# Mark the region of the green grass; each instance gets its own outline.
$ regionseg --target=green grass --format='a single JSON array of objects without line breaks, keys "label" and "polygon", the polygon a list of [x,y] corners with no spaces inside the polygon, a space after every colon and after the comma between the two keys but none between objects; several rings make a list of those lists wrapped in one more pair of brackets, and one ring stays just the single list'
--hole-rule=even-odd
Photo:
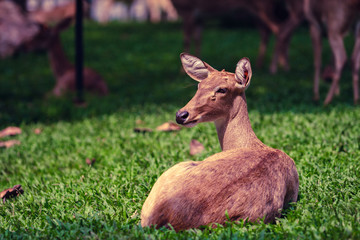
[{"label": "green grass", "polygon": [[[179,72],[180,67],[179,54],[182,48],[182,32],[179,24],[127,24],[113,23],[103,27],[93,23],[85,23],[85,48],[86,64],[101,73],[108,83],[112,94],[101,98],[86,94],[88,108],[73,107],[71,94],[59,99],[45,96],[55,84],[45,54],[28,54],[0,61],[0,129],[13,124],[23,129],[22,135],[4,138],[21,140],[21,145],[6,149],[0,149],[0,191],[20,183],[25,191],[24,195],[0,205],[0,239],[48,238],[69,239],[84,238],[97,239],[120,238],[181,239],[185,238],[200,239],[360,239],[360,108],[352,106],[351,72],[345,68],[341,83],[341,94],[326,108],[312,102],[312,50],[308,29],[298,29],[292,41],[290,55],[291,71],[270,75],[265,67],[257,70],[254,63],[252,83],[247,92],[250,117],[255,133],[267,145],[283,150],[296,161],[300,182],[299,200],[285,215],[274,224],[229,223],[216,229],[191,230],[178,233],[164,229],[140,228],[140,214],[142,205],[155,181],[164,171],[179,162],[190,160],[200,160],[220,151],[215,129],[210,122],[175,133],[156,132],[139,134],[133,132],[137,120],[144,121],[143,126],[153,128],[166,121],[174,120],[175,112],[185,104],[196,91],[196,83]],[[216,68],[234,71],[237,60],[246,55],[255,63],[259,38],[256,29],[219,29],[211,27],[205,31],[202,58]],[[196,157],[189,156],[189,141],[195,138],[205,145],[205,151]],[[65,32],[62,37],[68,54],[73,60],[73,29]],[[324,42],[324,63],[331,57],[328,44]],[[328,85],[321,83],[321,95],[323,100],[328,89]],[[96,158],[96,163],[91,167],[85,163],[85,158]],[[350,52],[353,42],[352,38],[347,38],[346,43]],[[40,135],[32,133],[35,128],[44,129]],[[270,50],[267,57],[267,65],[271,56]]]}]

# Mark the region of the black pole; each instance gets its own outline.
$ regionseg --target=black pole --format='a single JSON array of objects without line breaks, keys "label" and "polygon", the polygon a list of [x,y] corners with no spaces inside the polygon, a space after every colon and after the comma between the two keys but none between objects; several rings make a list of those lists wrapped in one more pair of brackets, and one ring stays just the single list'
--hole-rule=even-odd
[{"label": "black pole", "polygon": [[84,102],[83,95],[83,21],[83,0],[76,0],[76,15],[75,36],[75,42],[76,52],[75,56],[76,80],[76,86],[77,92],[76,103],[81,104]]}]

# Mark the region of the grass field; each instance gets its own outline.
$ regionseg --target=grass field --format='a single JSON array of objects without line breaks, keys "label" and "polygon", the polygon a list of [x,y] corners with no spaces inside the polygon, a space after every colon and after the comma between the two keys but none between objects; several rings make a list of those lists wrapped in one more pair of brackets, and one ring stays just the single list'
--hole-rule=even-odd
[{"label": "grass field", "polygon": [[[74,107],[72,103],[73,94],[57,99],[46,95],[55,84],[45,54],[28,54],[0,61],[0,130],[11,125],[22,127],[23,133],[3,140],[16,139],[21,141],[21,145],[6,149],[0,149],[0,191],[21,183],[25,192],[23,196],[0,203],[0,239],[44,238],[75,239],[79,238],[102,239],[120,238],[177,239],[189,238],[198,239],[360,239],[360,108],[352,105],[351,72],[345,68],[341,83],[341,93],[328,108],[312,102],[312,77],[313,73],[311,41],[306,27],[297,31],[292,41],[290,53],[291,71],[270,75],[265,67],[259,70],[253,63],[253,79],[247,93],[250,119],[255,133],[266,145],[283,150],[295,160],[299,174],[300,184],[299,201],[273,224],[230,223],[215,229],[191,230],[178,233],[164,229],[140,228],[140,213],[142,205],[156,179],[167,169],[179,162],[190,160],[201,160],[221,150],[213,124],[207,123],[173,133],[156,132],[140,134],[133,131],[140,119],[143,127],[154,128],[165,121],[174,120],[176,111],[184,105],[196,91],[196,83],[181,73],[179,55],[182,48],[182,32],[179,24],[125,24],[113,23],[103,27],[93,23],[85,23],[85,63],[102,74],[112,92],[104,98],[86,94],[87,108]],[[259,38],[257,31],[253,29],[220,29],[210,25],[205,32],[202,58],[215,68],[233,71],[238,60],[246,55],[255,63]],[[192,138],[204,143],[205,151],[199,155],[189,156],[189,143]],[[73,59],[73,28],[62,35],[67,54]],[[324,42],[324,63],[331,59],[328,44]],[[329,87],[322,82],[321,95],[323,100]],[[87,166],[85,158],[96,158],[94,166]],[[346,38],[346,44],[350,52],[353,42],[352,38]],[[43,129],[39,136],[32,131],[37,128]],[[270,50],[267,57],[267,65],[271,56]]]}]

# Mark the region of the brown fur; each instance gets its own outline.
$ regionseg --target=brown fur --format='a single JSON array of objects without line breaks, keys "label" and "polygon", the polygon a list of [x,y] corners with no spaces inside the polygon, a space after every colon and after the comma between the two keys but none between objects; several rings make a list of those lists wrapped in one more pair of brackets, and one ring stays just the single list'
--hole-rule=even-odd
[{"label": "brown fur", "polygon": [[326,27],[329,41],[332,51],[334,59],[334,66],[332,76],[332,83],[324,103],[326,105],[332,101],[334,94],[339,93],[339,84],[341,73],[347,59],[346,52],[343,41],[344,36],[350,29],[355,24],[355,43],[352,56],[352,74],[353,80],[354,102],[355,104],[359,103],[359,91],[358,86],[359,78],[358,74],[360,67],[360,0],[304,0],[304,8],[305,14],[310,24],[310,31],[312,39],[314,51],[314,65],[315,69],[314,80],[314,100],[319,100],[319,83],[321,67],[321,53],[322,49],[321,28],[322,24]]},{"label": "brown fur", "polygon": [[[141,216],[141,225],[161,227],[170,224],[177,231],[214,223],[222,224],[227,220],[225,212],[231,220],[247,219],[251,221],[256,221],[264,217],[265,223],[274,222],[276,217],[281,217],[280,211],[288,206],[289,202],[296,202],[298,193],[298,174],[293,160],[283,152],[264,145],[256,136],[251,127],[248,116],[244,91],[250,82],[251,74],[250,63],[244,65],[237,64],[245,69],[245,75],[240,68],[239,75],[223,71],[219,72],[204,63],[201,67],[209,70],[208,76],[200,82],[197,92],[192,100],[176,114],[178,118],[185,111],[189,113],[186,119],[179,120],[184,126],[192,126],[200,122],[214,121],[216,126],[221,146],[223,151],[213,155],[200,162],[183,162],[174,166],[161,175],[153,187],[143,206]],[[191,77],[204,75],[196,75],[200,65],[194,65],[193,70],[184,69]],[[227,89],[226,93],[217,92],[218,87]],[[242,76],[249,79],[238,79]]]}]

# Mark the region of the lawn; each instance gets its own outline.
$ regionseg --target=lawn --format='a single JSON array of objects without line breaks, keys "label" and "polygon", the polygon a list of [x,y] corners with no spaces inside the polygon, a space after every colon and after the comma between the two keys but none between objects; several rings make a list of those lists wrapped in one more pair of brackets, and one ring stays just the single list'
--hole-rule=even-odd
[{"label": "lawn", "polygon": [[[1,140],[18,139],[22,144],[6,149],[0,149],[0,191],[20,183],[25,192],[20,196],[0,204],[0,239],[44,238],[73,239],[79,238],[102,239],[122,238],[177,239],[189,238],[197,239],[360,239],[360,108],[352,105],[351,71],[346,67],[341,82],[341,95],[328,107],[312,102],[312,78],[313,74],[311,41],[306,27],[298,29],[291,43],[290,56],[291,71],[270,75],[266,66],[260,69],[255,66],[259,37],[255,29],[220,29],[215,25],[209,25],[204,34],[202,58],[216,68],[234,71],[237,61],[245,55],[253,61],[253,76],[251,85],[247,91],[249,114],[255,134],[266,144],[284,151],[296,162],[300,180],[299,199],[284,215],[273,224],[238,222],[212,229],[207,227],[178,233],[166,229],[140,228],[141,207],[157,178],[166,170],[177,163],[189,160],[201,160],[221,150],[213,123],[206,123],[176,132],[134,133],[134,127],[154,128],[166,121],[174,121],[176,111],[185,105],[196,91],[196,82],[180,72],[179,55],[182,49],[182,36],[180,23],[155,24],[128,24],[112,23],[104,27],[90,21],[85,23],[85,64],[97,70],[107,80],[111,93],[104,98],[86,94],[87,108],[74,107],[72,101],[75,95],[69,94],[61,98],[55,98],[47,94],[55,84],[45,53],[22,54],[11,59],[1,60],[0,69],[0,129],[10,126],[18,126],[23,130],[22,134]],[[61,35],[69,58],[74,59],[73,32],[72,27]],[[189,144],[192,138],[202,142],[206,149],[200,154],[192,157],[189,153]],[[328,62],[331,56],[328,44],[324,42],[324,62]],[[329,86],[321,82],[321,96],[323,101]],[[354,41],[349,36],[346,40],[349,52]],[[92,167],[86,164],[86,158],[97,160]],[[272,54],[269,50],[266,61],[267,66]],[[40,134],[33,133],[36,128],[42,129]]]}]

